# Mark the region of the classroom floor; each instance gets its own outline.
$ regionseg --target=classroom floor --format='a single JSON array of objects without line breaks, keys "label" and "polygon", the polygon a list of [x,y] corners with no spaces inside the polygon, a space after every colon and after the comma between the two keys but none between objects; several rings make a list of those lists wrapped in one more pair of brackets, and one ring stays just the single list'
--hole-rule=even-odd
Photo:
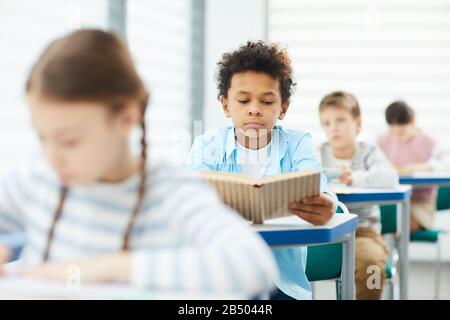
[{"label": "classroom floor", "polygon": [[[417,300],[427,300],[434,299],[434,264],[431,262],[424,262],[412,261],[410,267],[410,299]],[[324,281],[315,283],[316,299],[325,300],[335,299],[335,285],[334,281]],[[441,276],[440,299],[443,300],[450,300],[450,262],[445,262],[442,266]]]}]

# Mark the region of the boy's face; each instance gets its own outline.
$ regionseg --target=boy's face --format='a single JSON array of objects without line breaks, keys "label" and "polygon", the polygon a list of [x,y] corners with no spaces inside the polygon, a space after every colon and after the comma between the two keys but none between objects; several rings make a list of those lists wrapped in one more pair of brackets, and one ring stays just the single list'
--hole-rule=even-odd
[{"label": "boy's face", "polygon": [[253,132],[259,135],[269,132],[275,125],[278,120],[282,120],[289,106],[288,102],[282,103],[279,81],[268,74],[264,73],[259,73],[251,71],[237,73],[232,76],[231,82],[227,98],[221,96],[221,101],[225,115],[231,118],[236,129],[249,133]]},{"label": "boy's face", "polygon": [[344,148],[355,144],[356,137],[360,130],[361,126],[361,121],[360,117],[354,118],[350,112],[343,108],[329,107],[320,112],[320,119],[322,127],[332,148]]},{"label": "boy's face", "polygon": [[414,136],[415,130],[415,126],[413,122],[406,124],[395,124],[389,125],[389,130],[390,134],[394,139],[396,141],[402,143],[400,142],[405,142],[409,140],[410,138]]},{"label": "boy's face", "polygon": [[124,157],[126,153],[129,132],[134,124],[135,119],[130,119],[130,115],[114,114],[104,105],[96,103],[84,102],[68,102],[44,99],[31,94],[28,97],[32,122],[41,142],[44,154],[64,185],[68,186],[89,184],[101,180],[113,171]]}]

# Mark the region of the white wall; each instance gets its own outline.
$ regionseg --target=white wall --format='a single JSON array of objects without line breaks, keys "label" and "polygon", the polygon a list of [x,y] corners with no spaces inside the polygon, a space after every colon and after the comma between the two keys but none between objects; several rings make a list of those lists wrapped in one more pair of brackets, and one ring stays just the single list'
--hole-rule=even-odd
[{"label": "white wall", "polygon": [[265,40],[266,36],[266,0],[206,0],[205,43],[205,77],[204,108],[204,124],[203,129],[208,129],[221,127],[229,123],[223,114],[219,101],[217,99],[217,89],[215,79],[216,64],[220,59],[223,53],[236,49],[242,44],[249,40]]},{"label": "white wall", "polygon": [[288,46],[299,85],[291,103],[291,107],[285,119],[285,124],[294,128],[311,131],[316,143],[325,138],[320,126],[317,110],[320,99],[326,94],[335,90],[346,90],[355,94],[361,104],[363,125],[360,139],[373,140],[385,129],[384,111],[388,104],[395,99],[405,99],[416,111],[418,125],[425,131],[445,141],[450,140],[450,109],[448,104],[450,100],[450,0],[339,0],[268,0],[268,39]]}]

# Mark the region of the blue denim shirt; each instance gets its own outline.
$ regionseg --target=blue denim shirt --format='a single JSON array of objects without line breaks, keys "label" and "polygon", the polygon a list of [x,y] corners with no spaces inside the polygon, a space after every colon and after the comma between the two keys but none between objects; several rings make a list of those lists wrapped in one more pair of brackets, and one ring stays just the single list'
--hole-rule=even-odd
[{"label": "blue denim shirt", "polygon": [[[270,158],[266,172],[267,176],[290,172],[308,170],[316,170],[321,171],[321,165],[316,153],[310,133],[286,129],[281,126],[275,126],[272,132],[272,139],[269,152]],[[237,163],[237,150],[234,127],[228,127],[209,131],[203,135],[196,137],[189,155],[189,166],[195,171],[208,171],[241,172],[240,167]],[[307,247],[287,249],[272,249],[279,269],[280,276],[276,284],[278,288],[286,294],[297,299],[311,299],[311,290],[305,272]],[[326,192],[332,195],[337,202],[336,196],[327,189],[327,181],[325,175],[321,173],[321,192]]]}]

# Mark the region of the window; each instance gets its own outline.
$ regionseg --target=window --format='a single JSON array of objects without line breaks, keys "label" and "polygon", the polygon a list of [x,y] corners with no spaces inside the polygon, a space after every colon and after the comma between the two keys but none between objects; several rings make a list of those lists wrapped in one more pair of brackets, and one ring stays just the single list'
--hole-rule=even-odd
[{"label": "window", "polygon": [[[160,0],[144,1],[130,0],[127,6],[127,38],[139,72],[150,91],[150,102],[147,115],[147,125],[149,129],[149,156],[156,161],[168,161],[179,164],[190,146],[190,125],[191,43],[191,1],[181,0]],[[139,131],[136,138],[140,137]]]},{"label": "window", "polygon": [[345,0],[341,1],[323,0],[269,0],[268,40],[287,44],[294,64],[294,68],[298,81],[298,87],[286,119],[285,124],[294,128],[311,131],[317,143],[324,139],[318,119],[318,105],[321,98],[328,92],[341,89],[354,93],[358,99],[362,108],[363,129],[361,134],[362,138],[372,140],[385,128],[384,111],[388,104],[396,99],[404,99],[416,110],[419,126],[434,136],[449,137],[448,121],[450,114],[448,103],[450,99],[450,3],[445,0],[398,0],[394,1],[384,0]]},{"label": "window", "polygon": [[[151,100],[147,115],[147,120],[150,149],[150,158],[180,161],[190,145],[189,127],[191,102],[190,98],[191,68],[191,1],[181,0],[130,0],[125,2],[126,6],[127,39],[139,72],[151,92]],[[0,144],[2,148],[0,160],[0,172],[15,164],[19,160],[27,157],[39,148],[38,141],[31,127],[24,92],[25,82],[32,65],[44,48],[55,38],[80,27],[92,27],[108,29],[108,9],[109,1],[70,0],[23,1],[5,0],[0,2],[0,41],[2,50],[0,50],[0,89],[2,100],[0,107]],[[140,138],[140,131],[136,130],[133,137],[135,141]]]},{"label": "window", "polygon": [[37,140],[31,127],[24,92],[25,82],[32,65],[42,51],[54,38],[79,27],[94,27],[105,28],[107,24],[107,1],[91,1],[87,0],[67,1],[53,0],[41,1],[37,0],[25,1],[3,0],[0,4],[0,41],[1,45],[0,56],[0,89],[2,100],[0,104],[0,144],[1,148],[0,167],[0,172],[6,169],[39,148]]}]

